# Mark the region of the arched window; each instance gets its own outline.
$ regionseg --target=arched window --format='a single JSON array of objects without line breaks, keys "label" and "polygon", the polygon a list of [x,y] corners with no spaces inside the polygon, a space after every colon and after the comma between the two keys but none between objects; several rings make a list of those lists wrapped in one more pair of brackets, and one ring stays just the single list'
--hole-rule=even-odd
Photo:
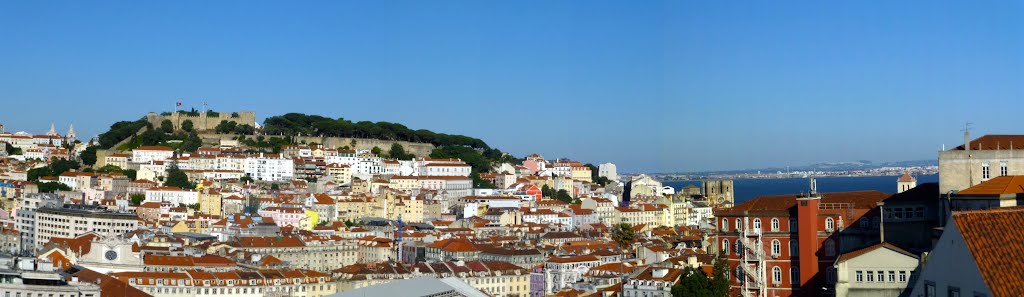
[{"label": "arched window", "polygon": [[778,232],[780,227],[780,223],[778,218],[773,218],[771,221],[771,231],[776,232]]},{"label": "arched window", "polygon": [[725,255],[729,255],[730,253],[730,244],[728,239],[723,239],[722,242],[722,251]]},{"label": "arched window", "polygon": [[798,284],[800,277],[799,272],[799,268],[797,267],[792,267],[790,270],[790,278],[791,284]]},{"label": "arched window", "polygon": [[735,272],[737,283],[743,283],[744,279],[742,268],[739,266],[737,266]]},{"label": "arched window", "polygon": [[866,229],[870,228],[870,223],[871,223],[868,218],[862,218],[860,221],[860,226],[862,229]]},{"label": "arched window", "polygon": [[872,217],[872,224],[875,229],[879,228],[880,222],[880,218],[878,217]]},{"label": "arched window", "polygon": [[834,256],[836,252],[835,242],[830,239],[826,239],[824,243],[824,251],[826,256]]},{"label": "arched window", "polygon": [[742,245],[740,240],[736,240],[734,244],[734,248],[735,252],[737,255],[741,255],[742,249]]},{"label": "arched window", "polygon": [[835,223],[833,218],[829,217],[827,219],[826,217],[825,225],[826,231],[833,231],[835,226],[834,227]]},{"label": "arched window", "polygon": [[741,219],[737,218],[736,220],[735,218],[735,228],[737,231],[741,229],[742,227],[742,223]]},{"label": "arched window", "polygon": [[790,257],[794,257],[799,255],[798,245],[798,241],[796,240],[790,240],[789,243],[789,253]]},{"label": "arched window", "polygon": [[722,231],[728,231],[728,220],[726,219],[722,219],[722,228],[721,226]]},{"label": "arched window", "polygon": [[777,284],[782,282],[782,271],[780,267],[776,266],[772,268],[772,282]]},{"label": "arched window", "polygon": [[756,231],[760,231],[761,229],[761,221],[759,218],[755,218],[753,221],[753,229]]},{"label": "arched window", "polygon": [[771,251],[773,256],[780,256],[781,254],[781,242],[778,240],[773,240],[771,244]]}]

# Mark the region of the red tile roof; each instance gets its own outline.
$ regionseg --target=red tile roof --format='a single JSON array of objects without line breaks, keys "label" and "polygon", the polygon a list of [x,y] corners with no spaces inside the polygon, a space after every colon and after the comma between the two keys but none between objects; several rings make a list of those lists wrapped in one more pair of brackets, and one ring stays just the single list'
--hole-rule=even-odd
[{"label": "red tile roof", "polygon": [[[985,135],[970,141],[970,150],[986,150],[1009,149],[1012,143],[1013,149],[1024,149],[1024,135]],[[951,150],[964,150],[964,146],[961,145]]]},{"label": "red tile roof", "polygon": [[953,218],[984,280],[994,296],[1019,296],[1019,290],[1024,287],[1024,279],[1020,272],[1024,270],[1024,230],[1012,222],[1024,222],[1024,207],[1010,207],[976,211],[959,211],[953,212]]},{"label": "red tile roof", "polygon": [[999,176],[979,184],[960,191],[956,194],[961,195],[988,195],[1015,194],[1024,193],[1024,176]]}]

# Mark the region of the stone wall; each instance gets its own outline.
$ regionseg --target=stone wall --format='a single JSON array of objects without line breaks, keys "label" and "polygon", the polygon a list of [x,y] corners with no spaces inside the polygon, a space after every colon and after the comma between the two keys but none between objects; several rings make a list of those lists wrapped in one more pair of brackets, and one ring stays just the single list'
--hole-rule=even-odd
[{"label": "stone wall", "polygon": [[[419,157],[427,157],[435,147],[433,144],[402,141],[397,141],[359,138],[337,137],[294,136],[295,141],[300,145],[304,140],[306,144],[315,142],[329,148],[336,148],[348,145],[351,149],[354,140],[356,150],[369,150],[376,146],[381,148],[383,152],[387,153],[393,143],[398,143],[403,146],[407,153],[411,153]],[[206,133],[198,135],[203,139],[205,144],[215,145],[219,144],[221,140],[231,140],[236,138],[238,134],[221,134]],[[246,135],[246,138],[253,139],[258,136]],[[274,136],[263,136],[268,139]]]},{"label": "stone wall", "polygon": [[182,113],[175,112],[168,115],[163,115],[152,112],[148,112],[146,119],[155,127],[159,128],[161,122],[165,119],[170,120],[173,124],[175,130],[180,129],[181,122],[187,120],[191,120],[193,124],[193,129],[200,131],[212,131],[222,121],[236,122],[238,125],[247,124],[255,127],[256,119],[255,112],[245,111],[237,112],[238,117],[233,117],[231,112],[219,112],[218,116],[208,116],[206,112],[201,112],[196,116],[189,115]]}]

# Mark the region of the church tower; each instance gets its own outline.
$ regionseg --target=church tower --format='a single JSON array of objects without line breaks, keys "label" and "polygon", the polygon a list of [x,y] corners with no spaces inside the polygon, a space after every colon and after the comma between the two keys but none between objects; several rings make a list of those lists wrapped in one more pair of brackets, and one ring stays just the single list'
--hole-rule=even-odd
[{"label": "church tower", "polygon": [[66,141],[69,143],[73,142],[78,139],[77,138],[75,133],[73,124],[70,124],[67,134],[65,136]]},{"label": "church tower", "polygon": [[51,136],[56,136],[57,134],[56,130],[55,129],[55,124],[53,123],[51,123],[51,126],[49,130],[46,135]]},{"label": "church tower", "polygon": [[901,193],[916,187],[917,179],[905,172],[902,176],[898,178],[897,183],[898,188],[897,193]]}]

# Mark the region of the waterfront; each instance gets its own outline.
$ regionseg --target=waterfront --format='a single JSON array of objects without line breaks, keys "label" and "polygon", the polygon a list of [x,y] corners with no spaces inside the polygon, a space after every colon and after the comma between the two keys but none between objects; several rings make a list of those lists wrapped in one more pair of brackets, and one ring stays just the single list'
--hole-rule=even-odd
[{"label": "waterfront", "polygon": [[[736,203],[741,203],[758,196],[806,193],[808,189],[808,178],[782,178],[780,179],[738,179],[734,181]],[[899,176],[868,176],[866,177],[823,177],[817,178],[817,184],[820,192],[836,192],[870,190],[876,190],[887,193],[894,193],[896,189],[896,181]],[[671,186],[676,189],[690,185],[700,186],[700,181],[678,181],[664,182],[664,185]],[[919,184],[933,182],[938,182],[938,174],[915,176]]]}]

